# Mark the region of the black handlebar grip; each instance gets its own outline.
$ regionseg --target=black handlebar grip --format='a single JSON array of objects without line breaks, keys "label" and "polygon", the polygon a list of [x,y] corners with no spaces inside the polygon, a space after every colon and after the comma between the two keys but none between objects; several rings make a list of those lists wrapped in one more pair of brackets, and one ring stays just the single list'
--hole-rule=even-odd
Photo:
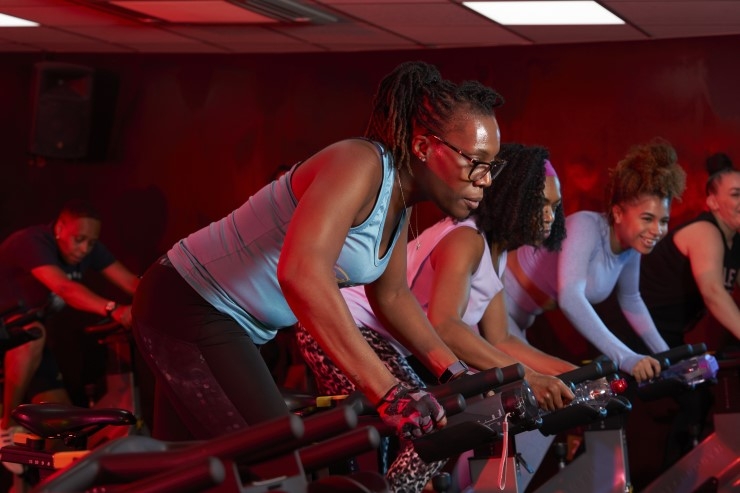
[{"label": "black handlebar grip", "polygon": [[466,408],[466,402],[464,397],[460,394],[453,394],[445,397],[438,398],[438,401],[444,409],[447,416],[449,416],[463,412]]},{"label": "black handlebar grip", "polygon": [[22,327],[28,324],[33,322],[42,320],[44,313],[40,310],[32,311],[6,322],[2,324],[6,329],[10,329],[18,327]]},{"label": "black handlebar grip", "polygon": [[358,413],[351,406],[338,406],[338,407],[306,417],[303,421],[304,427],[304,434],[298,439],[303,443],[309,443],[324,439],[337,433],[354,429],[358,423]]},{"label": "black handlebar grip", "polygon": [[617,363],[605,356],[602,356],[596,360],[601,366],[602,370],[604,376],[616,373],[619,371],[619,367]]},{"label": "black handlebar grip", "polygon": [[676,363],[677,361],[701,354],[706,352],[707,348],[705,343],[700,343],[696,344],[688,344],[680,346],[661,352],[655,354],[652,356],[660,361],[663,360],[668,360],[669,365]]},{"label": "black handlebar grip", "polygon": [[292,413],[257,425],[247,427],[234,433],[203,442],[196,442],[169,450],[152,452],[143,452],[121,453],[100,456],[97,461],[98,477],[105,481],[115,478],[118,480],[135,481],[166,469],[175,469],[186,464],[191,464],[210,456],[225,460],[238,459],[240,463],[251,464],[292,453],[299,446],[304,446],[309,443],[300,440],[304,435],[304,420]]},{"label": "black handlebar grip", "polygon": [[123,330],[123,326],[118,322],[112,319],[106,318],[97,323],[84,328],[84,333],[88,335],[98,335],[111,333],[119,330]]},{"label": "black handlebar grip", "polygon": [[345,433],[335,438],[305,447],[299,450],[299,457],[305,471],[310,472],[329,466],[344,458],[354,456],[377,448],[380,444],[381,436],[377,429],[371,426],[366,426]]},{"label": "black handlebar grip", "polygon": [[502,385],[505,385],[520,380],[524,379],[525,374],[525,370],[523,364],[517,363],[503,368],[502,369],[503,380]]},{"label": "black handlebar grip", "polygon": [[0,352],[9,350],[34,340],[40,339],[43,335],[42,329],[36,326],[31,326],[27,328],[17,327],[12,327],[5,332],[6,338],[0,337]]},{"label": "black handlebar grip", "polygon": [[491,389],[502,385],[505,381],[502,369],[498,368],[492,368],[473,374],[467,374],[444,384],[438,385],[430,388],[430,390],[437,399],[442,399],[451,395],[460,394],[466,398],[486,392]]},{"label": "black handlebar grip", "polygon": [[588,380],[593,380],[618,372],[618,366],[611,360],[604,357],[593,361],[579,368],[557,375],[565,384],[576,384]]},{"label": "black handlebar grip", "polygon": [[14,304],[10,306],[1,308],[0,311],[0,319],[4,319],[6,317],[21,311],[25,310],[25,304],[21,299]]},{"label": "black handlebar grip", "polygon": [[588,380],[593,380],[604,376],[601,363],[594,361],[573,370],[557,375],[565,384],[576,384]]},{"label": "black handlebar grip", "polygon": [[604,376],[605,375],[616,373],[620,370],[618,364],[606,356],[604,355],[600,355],[593,360],[601,365]]},{"label": "black handlebar grip", "polygon": [[206,457],[194,463],[170,470],[135,482],[124,486],[106,486],[104,489],[113,493],[181,493],[205,491],[223,483],[226,477],[226,470],[222,461],[213,457]]}]

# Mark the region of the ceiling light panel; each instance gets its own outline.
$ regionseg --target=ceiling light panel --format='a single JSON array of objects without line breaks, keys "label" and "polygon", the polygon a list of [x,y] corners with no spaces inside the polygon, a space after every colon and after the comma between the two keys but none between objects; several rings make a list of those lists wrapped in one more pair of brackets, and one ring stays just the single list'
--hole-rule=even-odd
[{"label": "ceiling light panel", "polygon": [[624,21],[594,1],[575,1],[475,1],[463,2],[463,5],[502,25],[613,25],[624,24]]},{"label": "ceiling light panel", "polygon": [[20,18],[4,14],[0,14],[0,27],[35,27],[39,25],[38,23],[30,21]]}]

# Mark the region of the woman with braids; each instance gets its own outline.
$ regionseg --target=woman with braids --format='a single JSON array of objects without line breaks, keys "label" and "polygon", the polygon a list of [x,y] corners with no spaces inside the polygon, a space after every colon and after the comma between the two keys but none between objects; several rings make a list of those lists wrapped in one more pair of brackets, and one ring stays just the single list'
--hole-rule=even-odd
[{"label": "woman with braids", "polygon": [[[544,244],[546,248],[557,249],[564,236],[559,186],[545,149],[540,147],[526,148],[517,144],[504,144],[498,156],[507,155],[507,164],[484,194],[482,204],[466,219],[448,217],[427,229],[407,246],[408,280],[412,292],[418,300],[438,334],[463,362],[478,370],[506,366],[519,362],[525,364],[525,375],[542,409],[551,410],[561,407],[573,398],[571,391],[558,379],[550,375],[574,369],[574,365],[548,355],[507,334],[506,310],[503,304],[501,276],[505,267],[507,249],[524,244]],[[361,287],[351,287],[341,291],[362,334],[396,377],[412,386],[424,386],[423,371],[416,372],[406,359],[412,357],[409,347],[386,326]],[[299,325],[297,336],[301,352],[315,376],[320,392],[331,395],[351,393],[354,385],[322,349],[309,330]],[[441,462],[425,464],[419,457],[407,442],[386,474],[394,492],[419,492],[442,466]],[[434,137],[445,147],[455,146],[439,137]],[[548,371],[548,376],[536,370]]]},{"label": "woman with braids", "polygon": [[[376,407],[382,419],[404,436],[425,434],[446,423],[444,411],[430,393],[400,383],[361,336],[340,293],[340,287],[364,284],[375,308],[442,381],[464,374],[456,357],[438,338],[407,286],[405,250],[410,206],[428,199],[449,215],[463,219],[476,209],[499,166],[499,130],[493,109],[503,103],[498,93],[476,82],[453,83],[442,78],[435,67],[421,62],[403,63],[381,81],[365,137],[344,140],[324,148],[257,192],[231,214],[177,242],[144,276],[132,306],[136,343],[157,378],[160,398],[155,406],[153,435],[166,439],[212,438],[289,413],[282,396],[259,353],[259,346],[274,337],[277,331],[299,321]],[[463,155],[440,144],[432,135],[442,136],[465,150]]]},{"label": "woman with braids", "polygon": [[509,330],[521,332],[531,325],[538,314],[558,306],[578,331],[600,351],[616,363],[620,369],[634,376],[638,382],[653,378],[660,373],[660,364],[655,358],[633,352],[611,332],[597,314],[592,305],[603,301],[616,286],[619,306],[632,327],[653,353],[666,350],[668,346],[660,336],[640,295],[639,288],[640,257],[651,252],[667,231],[671,201],[681,196],[685,187],[685,171],[678,165],[675,150],[665,140],[657,139],[647,144],[634,147],[611,172],[608,190],[608,210],[606,214],[587,211],[576,212],[566,218],[567,237],[558,252],[523,245],[509,256],[509,267],[505,274],[506,301],[510,322]]}]

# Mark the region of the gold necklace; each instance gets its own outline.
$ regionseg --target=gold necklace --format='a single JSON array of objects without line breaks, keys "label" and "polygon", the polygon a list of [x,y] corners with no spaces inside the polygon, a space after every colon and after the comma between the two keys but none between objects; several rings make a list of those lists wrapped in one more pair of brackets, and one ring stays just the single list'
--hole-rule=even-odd
[{"label": "gold necklace", "polygon": [[[421,245],[419,237],[418,228],[418,214],[414,214],[413,208],[411,214],[414,215],[415,223],[415,228],[412,228],[411,232],[413,237],[416,243],[415,248],[417,251]],[[403,189],[400,178],[400,172],[401,171],[397,170],[397,178],[402,199],[402,201],[405,210],[408,210],[405,199]],[[411,222],[409,219],[409,228],[411,228]]]}]

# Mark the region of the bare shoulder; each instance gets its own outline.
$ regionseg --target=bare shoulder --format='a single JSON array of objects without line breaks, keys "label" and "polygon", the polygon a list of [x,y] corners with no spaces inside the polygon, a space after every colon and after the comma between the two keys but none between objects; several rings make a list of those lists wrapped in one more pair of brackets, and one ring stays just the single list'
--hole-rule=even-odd
[{"label": "bare shoulder", "polygon": [[448,254],[459,261],[465,260],[469,263],[477,265],[483,254],[485,246],[485,240],[478,230],[472,227],[466,226],[461,226],[450,231],[439,242],[435,248],[432,255],[436,257],[441,254]]},{"label": "bare shoulder", "polygon": [[690,250],[703,249],[722,248],[723,236],[716,226],[708,221],[697,221],[685,226],[674,234],[674,243],[679,250],[685,254]]},{"label": "bare shoulder", "polygon": [[347,185],[375,187],[382,179],[382,169],[379,149],[372,142],[362,139],[356,138],[338,141],[322,149],[302,163],[297,169],[292,178],[292,186],[294,192],[299,198],[307,188],[318,179],[330,183],[343,183]]},{"label": "bare shoulder", "polygon": [[482,247],[483,243],[483,237],[477,229],[472,226],[464,225],[451,230],[442,241],[445,241],[454,246],[463,246],[472,243],[474,244],[479,243]]},{"label": "bare shoulder", "polygon": [[355,138],[338,141],[326,147],[307,160],[301,167],[338,167],[337,171],[344,169],[359,171],[359,168],[366,167],[380,170],[377,165],[380,161],[380,153],[378,147],[371,142],[364,139]]}]

